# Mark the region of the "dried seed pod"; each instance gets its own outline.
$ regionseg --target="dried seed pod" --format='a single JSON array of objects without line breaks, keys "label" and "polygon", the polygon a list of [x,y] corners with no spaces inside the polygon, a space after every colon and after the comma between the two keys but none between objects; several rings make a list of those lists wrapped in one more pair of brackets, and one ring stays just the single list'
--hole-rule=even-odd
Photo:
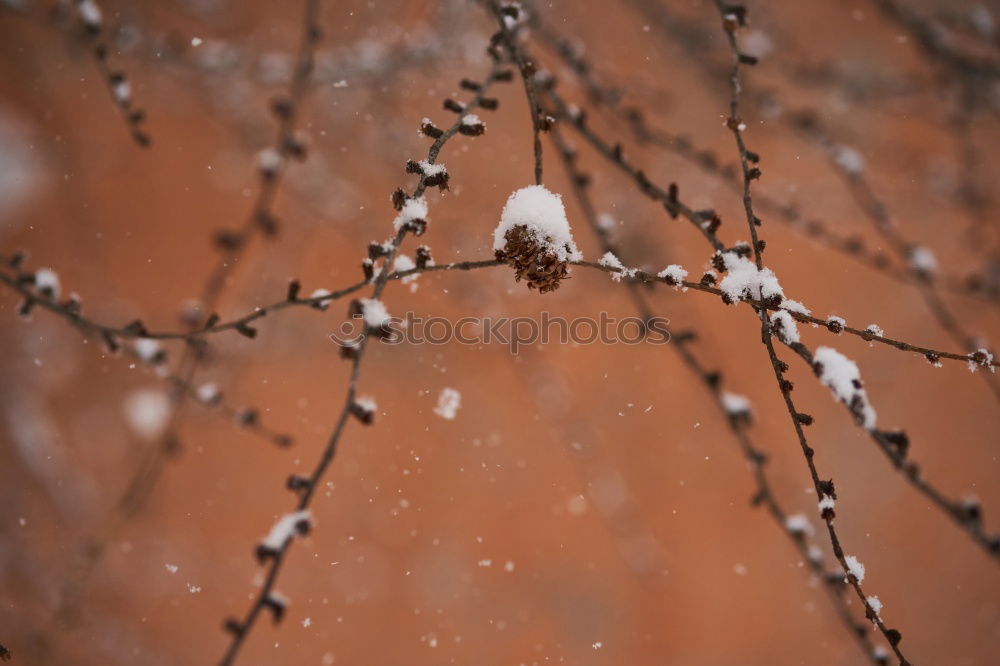
[{"label": "dried seed pod", "polygon": [[416,264],[417,268],[423,269],[432,264],[433,262],[430,249],[428,246],[422,245],[417,248],[416,255]]},{"label": "dried seed pod", "polygon": [[272,613],[272,617],[275,624],[279,623],[283,619],[286,608],[286,603],[284,599],[273,593],[263,599],[262,606],[267,609]]},{"label": "dried seed pod", "polygon": [[234,251],[240,248],[243,244],[244,239],[240,233],[235,231],[222,230],[215,233],[214,243],[222,250],[230,251]]},{"label": "dried seed pod", "polygon": [[420,132],[426,136],[435,139],[440,137],[445,133],[441,129],[434,125],[430,120],[425,118],[422,122],[420,128]]},{"label": "dried seed pod", "polygon": [[223,625],[225,630],[237,637],[241,636],[246,628],[235,618],[227,618]]},{"label": "dried seed pod", "polygon": [[363,425],[373,425],[377,408],[375,401],[370,398],[362,397],[354,400],[350,407],[350,413],[358,419]]},{"label": "dried seed pod", "polygon": [[514,268],[517,282],[524,279],[530,289],[537,288],[541,294],[558,289],[560,282],[568,276],[567,262],[558,258],[545,244],[539,242],[526,226],[521,225],[509,229],[504,236],[506,243],[503,249],[496,251],[496,257]]},{"label": "dried seed pod", "polygon": [[362,265],[363,274],[366,281],[370,282],[374,279],[375,275],[374,270],[374,264],[373,259],[367,258],[362,261],[361,267]]},{"label": "dried seed pod", "polygon": [[391,201],[395,210],[397,211],[401,210],[407,198],[406,194],[403,189],[399,188],[395,189],[391,196]]},{"label": "dried seed pod", "polygon": [[304,476],[296,474],[293,474],[288,477],[286,481],[286,488],[294,492],[297,492],[307,490],[311,485],[310,479]]}]

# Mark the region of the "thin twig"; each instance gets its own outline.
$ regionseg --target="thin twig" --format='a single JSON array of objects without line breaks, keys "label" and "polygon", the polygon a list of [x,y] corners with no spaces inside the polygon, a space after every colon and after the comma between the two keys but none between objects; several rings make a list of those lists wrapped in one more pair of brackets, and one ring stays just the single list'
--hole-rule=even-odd
[{"label": "thin twig", "polygon": [[[144,338],[166,340],[195,340],[212,334],[233,331],[252,337],[257,332],[249,325],[271,314],[293,307],[321,308],[333,301],[356,292],[372,281],[363,280],[346,287],[317,296],[306,298],[283,299],[257,308],[246,314],[224,322],[215,322],[194,331],[175,331],[139,330],[129,326],[114,326],[103,324],[41,297],[16,278],[0,270],[0,281],[36,305],[66,319],[82,330],[106,339],[108,335],[118,338]],[[967,363],[975,360],[972,355],[935,349],[877,334],[867,329],[859,329],[795,311],[786,311],[799,322],[811,324],[837,334],[844,333],[892,347],[900,351],[916,353],[937,360],[951,360]],[[484,259],[431,265],[388,273],[388,280],[395,280],[430,272],[454,270],[471,270],[501,265],[500,260]],[[637,269],[629,269],[628,282],[656,282],[723,297],[723,291],[706,283],[683,280],[676,283],[667,278]],[[782,310],[781,306],[751,298],[743,301],[757,309]],[[576,261],[569,264],[597,269],[606,272],[620,272],[615,268],[586,261]],[[989,368],[1000,367],[1000,359],[995,359],[979,364]]]},{"label": "thin twig", "polygon": [[906,30],[915,38],[918,45],[935,60],[946,66],[953,74],[961,76],[975,76],[990,80],[1000,79],[1000,56],[995,53],[991,56],[964,51],[958,47],[955,40],[949,38],[941,26],[921,16],[907,5],[896,0],[873,0],[874,4],[889,18]]},{"label": "thin twig", "polygon": [[[351,352],[351,368],[344,402],[332,432],[320,456],[308,478],[302,478],[297,487],[300,493],[296,508],[297,512],[306,511],[321,480],[335,456],[348,420],[352,414],[358,416],[357,392],[362,362],[371,336],[365,336]],[[274,608],[273,593],[277,578],[293,540],[290,535],[270,557],[263,584],[255,600],[242,620],[228,620],[225,625],[232,635],[232,639],[219,665],[228,666],[234,663],[240,650],[261,612],[267,608]],[[426,162],[433,165],[445,143],[458,133],[462,127],[466,115],[480,105],[488,89],[498,80],[510,80],[503,74],[507,71],[497,64],[492,69],[473,99],[463,106],[455,123],[437,137],[429,149]],[[397,231],[384,255],[384,269],[376,278],[369,302],[378,302],[390,279],[390,267],[403,240],[414,229],[404,223]],[[421,197],[427,187],[428,178],[423,174],[418,184],[408,198],[412,200]],[[367,422],[371,422],[374,415],[370,415]]]},{"label": "thin twig", "polygon": [[[839,618],[868,658],[876,665],[880,663],[868,634],[867,627],[858,623],[852,615],[840,590],[836,589],[834,581],[824,565],[821,557],[807,545],[805,531],[794,531],[789,528],[788,515],[779,502],[766,473],[767,455],[754,444],[746,430],[750,417],[749,413],[735,413],[726,407],[724,395],[722,373],[704,366],[688,347],[698,336],[688,328],[683,336],[675,334],[667,327],[667,331],[674,343],[672,347],[678,354],[684,364],[712,396],[713,402],[736,440],[753,476],[756,486],[752,502],[754,506],[764,506],[768,514],[792,543],[814,575],[820,578]],[[570,183],[590,228],[604,251],[621,257],[620,251],[611,240],[606,229],[599,224],[597,215],[586,188],[590,180],[578,169],[576,153],[566,144],[557,128],[553,128],[550,135],[561,158]],[[654,314],[639,289],[640,281],[628,280],[626,284],[636,308],[644,322],[652,321]]]},{"label": "thin twig", "polygon": [[621,144],[609,144],[590,128],[586,121],[585,113],[573,110],[550,85],[544,92],[547,98],[552,101],[559,117],[567,119],[569,125],[575,129],[592,147],[632,179],[641,192],[652,199],[661,203],[670,217],[675,218],[679,215],[693,225],[718,252],[724,250],[725,246],[716,234],[720,221],[713,211],[695,211],[685,204],[679,197],[676,184],[672,183],[666,188],[654,183],[643,170],[632,164],[625,154]]},{"label": "thin twig", "polygon": [[[980,341],[967,330],[952,313],[938,292],[933,279],[936,265],[921,266],[915,258],[929,251],[906,238],[892,220],[887,205],[880,199],[860,168],[848,168],[836,158],[839,147],[820,125],[816,117],[810,116],[796,124],[801,132],[825,151],[834,170],[841,176],[855,200],[879,235],[884,239],[900,260],[909,263],[916,278],[915,283],[929,311],[941,327],[957,343],[973,353],[981,346]],[[1000,400],[1000,383],[992,373],[980,373],[996,399]]]},{"label": "thin twig", "polygon": [[518,31],[524,20],[524,10],[515,4],[502,5],[496,0],[490,0],[489,9],[497,21],[499,28],[493,39],[503,45],[510,58],[517,66],[524,88],[530,114],[533,138],[535,184],[542,185],[543,177],[542,143],[540,136],[544,119],[542,111],[537,101],[534,79],[536,69],[534,63],[526,54],[518,42]]},{"label": "thin twig", "polygon": [[143,127],[146,116],[145,111],[133,105],[131,82],[125,73],[111,67],[108,61],[108,46],[105,40],[105,28],[102,10],[96,0],[75,0],[76,16],[89,43],[89,47],[108,93],[126,124],[133,139],[140,147],[148,147],[152,140]]},{"label": "thin twig", "polygon": [[[833,523],[835,514],[831,506],[823,509],[823,502],[828,497],[836,499],[832,481],[822,481],[815,465],[814,450],[808,443],[803,431],[803,417],[792,401],[790,383],[783,376],[788,367],[777,355],[774,349],[771,323],[766,310],[762,309],[758,312],[761,323],[761,338],[769,357],[777,386],[783,398],[810,473],[823,519],[826,524],[834,554],[842,566],[846,580],[855,591],[866,611],[866,617],[873,621],[889,643],[901,666],[909,664],[899,647],[901,636],[899,631],[887,628],[880,616],[879,609],[873,608],[861,585],[861,581],[849,565]],[[742,54],[736,42],[735,33],[746,22],[746,7],[729,7],[721,0],[714,0],[722,21],[723,29],[733,56],[733,63],[730,78],[730,116],[726,122],[736,141],[744,180],[743,200],[747,223],[752,239],[753,254],[758,271],[763,269],[762,254],[764,247],[759,241],[757,231],[760,221],[754,213],[750,184],[761,174],[758,168],[749,166],[751,162],[758,163],[759,157],[751,159],[742,135],[745,128],[739,114],[739,99],[741,88],[740,71],[742,63],[755,63]]]}]

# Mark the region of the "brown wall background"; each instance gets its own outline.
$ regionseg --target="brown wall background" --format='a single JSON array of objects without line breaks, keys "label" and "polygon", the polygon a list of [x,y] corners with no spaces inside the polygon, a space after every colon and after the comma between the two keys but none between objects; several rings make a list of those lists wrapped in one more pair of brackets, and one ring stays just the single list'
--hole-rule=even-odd
[{"label": "brown wall background", "polygon": [[[863,658],[787,541],[762,512],[748,506],[753,483],[734,442],[701,388],[665,346],[538,345],[513,358],[502,346],[466,346],[376,347],[365,362],[361,387],[380,403],[376,427],[351,425],[315,507],[316,530],[294,546],[278,587],[292,601],[282,626],[260,623],[241,656],[243,664],[858,664]],[[80,616],[68,627],[52,618],[66,585],[78,580],[83,545],[103,528],[149,443],[126,427],[122,405],[135,390],[165,386],[152,372],[110,355],[47,312],[21,324],[9,289],[0,296],[0,639],[20,664],[213,664],[225,647],[222,618],[243,613],[256,587],[252,546],[294,502],[282,485],[287,474],[311,468],[339,411],[348,368],[326,336],[344,319],[346,303],[266,317],[255,340],[222,333],[200,378],[220,382],[232,403],[258,406],[266,424],[296,436],[294,449],[277,449],[203,407],[185,409],[181,455],[169,461],[143,510],[111,533],[107,552],[80,590]],[[132,145],[89,56],[71,27],[44,11],[0,13],[0,248],[30,250],[32,266],[51,266],[94,318],[119,324],[140,316],[152,329],[171,328],[216,261],[210,235],[245,219],[256,183],[252,158],[273,133],[266,102],[280,88],[298,38],[301,4],[196,0],[126,3],[104,2],[137,102],[148,110],[152,149]],[[790,108],[815,109],[842,141],[863,153],[868,173],[905,235],[933,247],[946,272],[962,275],[996,258],[996,207],[973,216],[956,201],[962,171],[950,118],[949,81],[869,2],[751,2],[752,27],[774,46],[747,78],[747,92],[772,91],[783,108],[749,108],[748,141],[764,158],[760,189],[877,248],[880,242],[819,149],[783,122]],[[483,51],[493,25],[472,2],[326,2],[318,82],[304,113],[312,144],[309,160],[292,166],[276,203],[283,230],[275,242],[256,242],[240,260],[219,310],[226,318],[282,298],[288,278],[299,278],[307,292],[354,283],[367,243],[391,233],[390,191],[411,182],[403,163],[425,155],[428,140],[415,132],[422,117],[449,123],[440,101],[490,68]],[[901,479],[801,364],[790,358],[797,402],[817,419],[809,431],[821,471],[838,483],[838,530],[868,570],[866,581],[916,664],[991,664],[1000,645],[1000,580],[995,563]],[[541,9],[551,24],[580,40],[600,79],[623,86],[653,122],[733,161],[732,138],[722,125],[729,92],[705,70],[729,59],[709,2],[562,2]],[[988,526],[998,527],[998,405],[981,379],[956,362],[935,370],[917,356],[801,326],[808,345],[832,344],[858,362],[882,424],[905,426],[925,473],[952,497],[979,496]],[[500,89],[484,138],[457,138],[443,151],[453,189],[429,195],[432,222],[425,238],[438,262],[489,257],[494,227],[508,193],[531,182],[531,141],[520,83]],[[773,457],[769,470],[786,509],[814,516],[815,500],[751,313],[704,294],[655,289],[649,296],[659,314],[702,332],[695,353],[724,372],[728,389],[751,396],[757,418],[751,436]],[[961,352],[931,318],[916,290],[813,243],[775,221],[764,220],[769,260],[790,297],[863,326],[875,321],[894,337]],[[578,270],[560,290],[540,297],[502,269],[422,275],[416,293],[392,283],[385,299],[390,312],[447,316],[633,314],[624,289],[599,273]],[[634,185],[583,148],[598,207],[616,218],[627,264],[660,267],[677,261],[696,274],[709,258],[702,240],[636,193]],[[738,198],[727,186],[668,152],[644,147],[595,113],[593,125],[622,140],[633,160],[662,182],[676,181],[693,207],[718,209],[727,241],[746,237]],[[981,158],[973,178],[988,193],[998,174],[990,149],[1000,137],[995,106],[964,122]],[[589,259],[600,256],[548,142],[545,183],[564,194],[577,241]],[[948,302],[973,332],[996,338],[997,307],[955,295]],[[432,413],[438,393],[447,385],[462,391],[462,407],[453,422]],[[553,53],[531,46],[576,102],[586,99]],[[686,52],[666,29],[683,21],[713,38]]]}]

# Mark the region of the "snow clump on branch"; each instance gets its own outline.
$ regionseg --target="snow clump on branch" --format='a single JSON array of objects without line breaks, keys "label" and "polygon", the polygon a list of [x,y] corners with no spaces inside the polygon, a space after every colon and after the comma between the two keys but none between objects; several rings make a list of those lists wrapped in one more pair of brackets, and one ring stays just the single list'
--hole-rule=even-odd
[{"label": "snow clump on branch", "polygon": [[533,185],[518,190],[510,195],[503,210],[500,221],[494,231],[493,248],[497,258],[515,268],[517,280],[527,280],[529,288],[538,288],[541,294],[557,289],[561,280],[568,276],[567,262],[582,260],[582,254],[575,245],[561,197],[541,185]]},{"label": "snow clump on branch", "polygon": [[833,348],[822,346],[815,351],[812,367],[822,383],[830,388],[835,398],[846,404],[858,423],[868,430],[874,430],[876,423],[876,413],[869,402],[862,382],[857,364]]}]

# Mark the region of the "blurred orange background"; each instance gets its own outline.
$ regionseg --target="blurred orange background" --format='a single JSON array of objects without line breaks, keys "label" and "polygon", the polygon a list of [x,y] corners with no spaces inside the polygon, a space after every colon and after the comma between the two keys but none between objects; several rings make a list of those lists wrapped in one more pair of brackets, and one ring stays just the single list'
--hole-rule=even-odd
[{"label": "blurred orange background", "polygon": [[[858,664],[866,661],[815,579],[776,525],[749,501],[755,487],[745,461],[705,391],[667,346],[537,345],[513,357],[504,346],[372,346],[363,365],[360,389],[379,401],[375,427],[351,423],[313,509],[315,530],[293,546],[277,587],[291,602],[279,627],[263,617],[241,652],[241,664]],[[244,614],[260,582],[252,547],[294,503],[284,477],[313,468],[339,411],[349,368],[327,336],[346,318],[346,300],[324,312],[298,307],[261,319],[257,339],[218,333],[197,381],[218,381],[231,404],[256,406],[267,426],[296,437],[293,449],[277,448],[202,405],[184,408],[180,455],[169,460],[140,512],[112,530],[104,558],[81,580],[85,545],[103,530],[151,442],[127,426],[125,404],[139,390],[166,391],[165,382],[42,310],[22,324],[15,293],[0,289],[0,639],[19,664],[215,664],[228,642],[221,620]],[[215,0],[104,3],[114,65],[127,72],[153,142],[147,151],[133,144],[78,30],[56,11],[0,9],[0,249],[29,251],[31,267],[51,266],[93,319],[117,325],[139,317],[152,329],[179,329],[178,314],[219,260],[212,233],[243,223],[257,187],[253,158],[275,131],[267,101],[285,86],[298,41],[303,3]],[[982,153],[970,176],[986,195],[1000,174],[988,149],[1000,140],[999,108],[985,102],[956,128],[954,90],[903,29],[864,0],[801,2],[750,2],[752,38],[763,58],[745,74],[747,141],[763,158],[764,178],[754,187],[877,249],[880,240],[823,153],[786,122],[791,110],[813,109],[841,142],[864,155],[867,175],[906,237],[932,247],[944,272],[960,276],[997,262],[996,208],[990,200],[972,214],[956,195],[964,180],[960,135]],[[239,260],[218,309],[225,320],[283,298],[289,278],[300,279],[304,293],[356,283],[368,243],[392,234],[392,189],[413,186],[404,162],[425,157],[430,140],[416,133],[423,116],[445,127],[454,117],[440,106],[464,77],[482,78],[491,67],[484,51],[495,24],[475,2],[324,2],[316,78],[300,123],[312,139],[307,161],[290,165],[274,211],[283,224],[277,239],[255,241]],[[798,405],[817,419],[808,432],[821,474],[838,482],[837,527],[846,548],[868,567],[864,586],[883,601],[882,618],[903,632],[902,648],[915,664],[990,665],[1000,647],[1000,573],[992,559],[902,479],[804,366],[784,349]],[[639,0],[608,3],[557,1],[537,9],[549,25],[578,42],[600,80],[622,88],[650,122],[734,162],[724,68],[730,57],[713,3]],[[988,529],[1000,529],[1000,411],[986,384],[957,361],[933,369],[919,356],[800,325],[808,346],[833,345],[858,362],[881,424],[908,430],[912,457],[949,497],[979,497]],[[492,231],[509,192],[533,182],[531,134],[520,81],[496,88],[500,109],[483,113],[486,136],[453,138],[440,156],[452,175],[449,193],[429,192],[429,232],[402,252],[429,243],[437,262],[492,258]],[[754,405],[752,439],[772,457],[767,469],[784,508],[819,523],[813,490],[750,309],[659,286],[648,294],[657,314],[701,334],[692,351]],[[859,327],[876,322],[893,338],[964,353],[931,317],[917,290],[812,241],[765,215],[766,257],[789,297]],[[634,315],[625,289],[597,271],[579,270],[554,294],[530,292],[504,267],[420,276],[417,291],[391,282],[384,298],[390,313],[446,316]],[[703,239],[647,199],[568,129],[599,210],[613,216],[625,264],[654,268],[680,262],[697,278],[710,257]],[[720,212],[727,242],[746,238],[740,198],[726,184],[667,151],[638,144],[626,128],[592,111],[592,126],[623,143],[631,159],[659,183],[677,182],[686,203]],[[545,184],[563,195],[577,242],[589,260],[600,256],[553,149],[545,140]],[[948,305],[968,329],[988,339],[1000,333],[997,303],[948,295]],[[571,102],[588,99],[558,56],[528,36],[528,46]],[[463,404],[452,422],[432,411],[444,387],[460,390]],[[54,617],[68,586],[80,583],[78,616],[70,623]],[[914,3],[927,17],[973,10],[975,3]],[[830,565],[829,542],[814,538]],[[173,363],[183,343],[168,343]]]}]

